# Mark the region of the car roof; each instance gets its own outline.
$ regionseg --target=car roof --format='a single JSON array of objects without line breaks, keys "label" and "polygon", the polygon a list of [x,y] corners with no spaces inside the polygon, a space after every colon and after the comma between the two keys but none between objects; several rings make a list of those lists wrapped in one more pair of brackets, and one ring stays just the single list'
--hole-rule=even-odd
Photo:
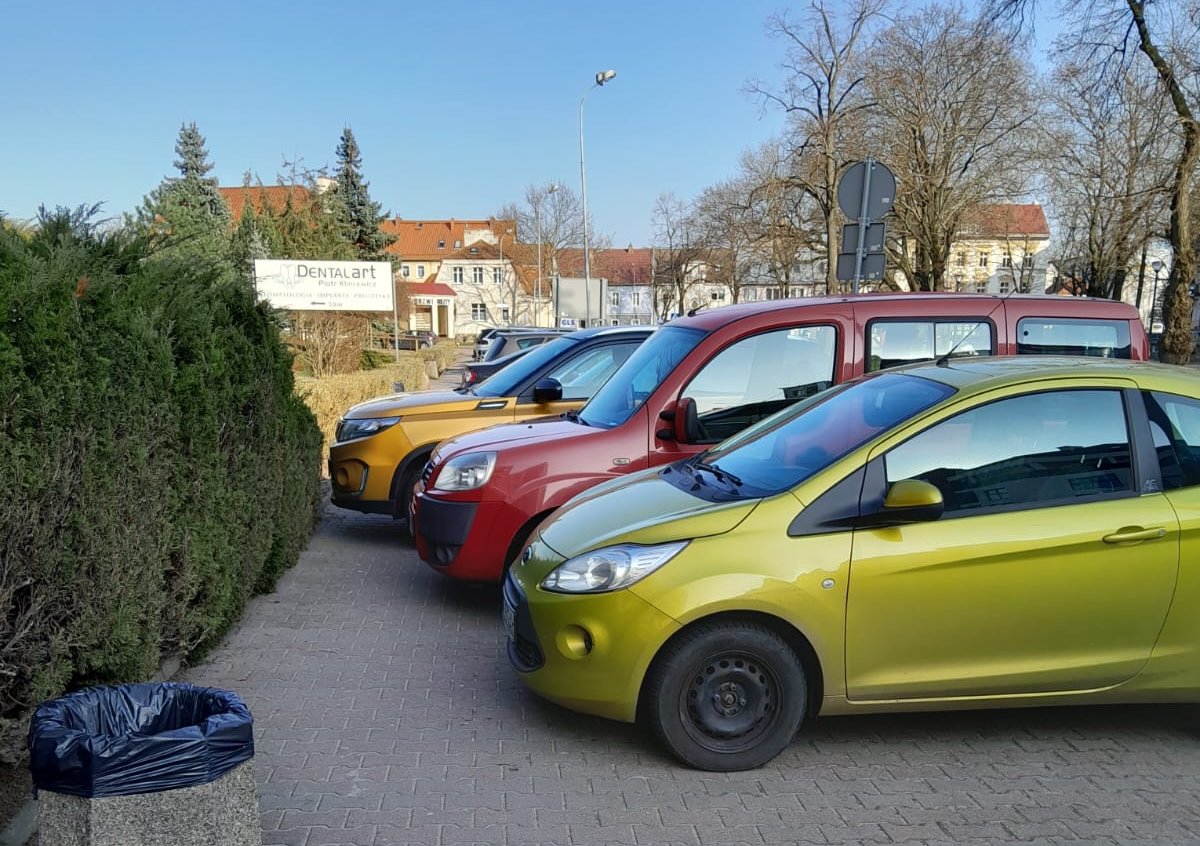
[{"label": "car roof", "polygon": [[569,333],[569,337],[581,340],[589,339],[595,337],[617,335],[648,335],[657,327],[651,326],[636,326],[622,325],[620,326],[598,326],[575,330]]},{"label": "car roof", "polygon": [[878,373],[901,373],[941,382],[965,393],[976,393],[1026,382],[1060,379],[1095,378],[1131,379],[1141,388],[1165,390],[1200,396],[1200,371],[1192,368],[1149,362],[1095,357],[1018,355],[1014,356],[964,356],[948,360],[945,364],[928,362],[883,370]]},{"label": "car roof", "polygon": [[1051,308],[1057,313],[1063,309],[1065,303],[1079,318],[1096,317],[1102,313],[1110,317],[1112,311],[1127,311],[1129,317],[1136,317],[1136,312],[1131,305],[1101,298],[1073,297],[1067,298],[1041,294],[971,294],[936,292],[890,292],[816,297],[792,298],[742,303],[701,310],[692,315],[671,320],[668,325],[711,331],[735,321],[783,310],[800,308],[805,309],[859,302],[893,302],[897,304],[897,317],[928,313],[931,302],[980,302],[990,309],[1004,303],[1034,303]]}]

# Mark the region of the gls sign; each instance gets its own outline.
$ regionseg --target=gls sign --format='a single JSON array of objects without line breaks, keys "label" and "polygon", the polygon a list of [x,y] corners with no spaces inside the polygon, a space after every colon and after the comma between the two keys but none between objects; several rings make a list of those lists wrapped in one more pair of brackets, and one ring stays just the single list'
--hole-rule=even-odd
[{"label": "gls sign", "polygon": [[268,301],[273,307],[286,310],[347,311],[392,311],[394,304],[394,287],[391,265],[387,262],[268,260],[254,261],[256,289],[259,299]]}]

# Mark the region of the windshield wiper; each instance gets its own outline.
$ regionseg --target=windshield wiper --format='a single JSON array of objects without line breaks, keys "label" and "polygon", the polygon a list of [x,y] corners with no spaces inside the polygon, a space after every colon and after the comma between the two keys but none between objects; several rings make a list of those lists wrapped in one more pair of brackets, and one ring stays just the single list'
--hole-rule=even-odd
[{"label": "windshield wiper", "polygon": [[696,461],[693,466],[698,469],[702,469],[710,472],[720,481],[732,484],[736,487],[740,487],[744,484],[742,480],[734,474],[728,471],[723,470],[716,465],[707,463],[703,461]]},{"label": "windshield wiper", "polygon": [[579,412],[580,411],[572,409],[565,412],[561,415],[562,418],[574,423],[585,426],[589,426],[589,424],[580,417]]}]

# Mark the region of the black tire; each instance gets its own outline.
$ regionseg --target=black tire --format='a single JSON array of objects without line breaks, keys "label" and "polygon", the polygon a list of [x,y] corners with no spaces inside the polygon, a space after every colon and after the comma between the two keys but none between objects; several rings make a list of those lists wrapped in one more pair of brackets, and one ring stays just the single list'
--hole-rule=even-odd
[{"label": "black tire", "polygon": [[[415,461],[400,475],[393,498],[394,506],[394,519],[403,520],[408,525],[409,504],[412,498],[412,489],[418,480],[428,458],[423,457]],[[410,535],[415,536],[413,526],[408,526]]]},{"label": "black tire", "polygon": [[651,665],[644,715],[665,747],[682,762],[697,769],[720,772],[756,769],[776,757],[796,735],[807,709],[806,675],[797,654],[778,634],[758,624],[731,621],[700,624],[667,646]]}]

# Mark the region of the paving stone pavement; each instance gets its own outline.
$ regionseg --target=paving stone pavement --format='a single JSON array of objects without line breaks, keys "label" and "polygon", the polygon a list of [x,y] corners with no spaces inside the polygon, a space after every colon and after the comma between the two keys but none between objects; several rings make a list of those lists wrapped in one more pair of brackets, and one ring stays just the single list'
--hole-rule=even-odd
[{"label": "paving stone pavement", "polygon": [[296,846],[429,844],[759,844],[1127,844],[1200,843],[1200,707],[1083,708],[818,719],[787,751],[761,771],[712,775],[680,768],[635,727],[572,714],[526,693],[503,657],[499,589],[456,586],[418,562],[402,524],[328,507],[299,565],[281,579],[276,593],[255,599],[224,645],[186,675],[190,681],[233,689],[244,696],[256,717],[257,765],[264,843]]}]

